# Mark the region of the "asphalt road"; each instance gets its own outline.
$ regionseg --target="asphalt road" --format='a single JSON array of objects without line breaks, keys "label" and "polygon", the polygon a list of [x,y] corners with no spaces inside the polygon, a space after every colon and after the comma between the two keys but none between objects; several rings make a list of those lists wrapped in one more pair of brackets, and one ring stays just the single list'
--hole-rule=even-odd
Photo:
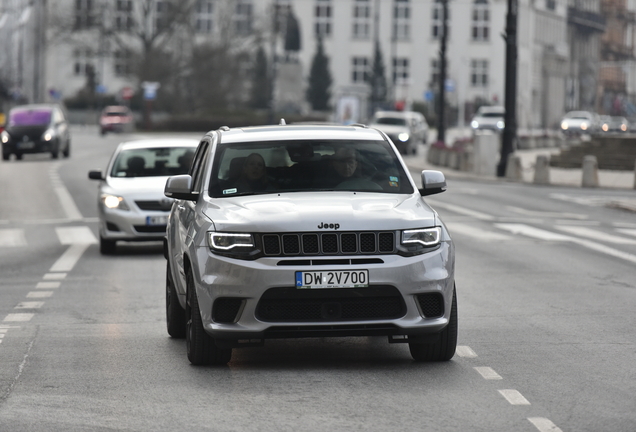
[{"label": "asphalt road", "polygon": [[99,137],[96,128],[74,128],[71,158],[54,161],[45,155],[27,156],[21,161],[0,162],[0,352],[0,431],[149,431],[172,430],[247,431],[613,431],[636,431],[636,214],[604,206],[612,197],[633,198],[636,192],[550,187],[492,181],[449,181],[448,192],[427,199],[445,221],[456,244],[459,321],[459,351],[450,363],[414,364],[405,345],[391,344],[382,338],[309,339],[266,342],[265,347],[236,350],[227,367],[193,367],[186,359],[184,341],[169,338],[164,327],[164,262],[160,244],[126,245],[114,256],[100,256],[97,243],[96,183],[87,179],[88,169],[103,168],[121,136]]}]

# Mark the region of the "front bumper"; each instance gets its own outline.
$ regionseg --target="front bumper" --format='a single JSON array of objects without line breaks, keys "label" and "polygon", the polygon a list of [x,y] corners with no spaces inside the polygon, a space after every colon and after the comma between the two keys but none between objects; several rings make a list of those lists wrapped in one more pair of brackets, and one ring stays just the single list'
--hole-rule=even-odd
[{"label": "front bumper", "polygon": [[[228,341],[299,337],[397,335],[415,337],[438,333],[448,324],[454,288],[454,253],[452,243],[444,241],[437,250],[411,257],[392,255],[372,256],[381,259],[382,263],[347,265],[281,265],[287,258],[262,258],[251,262],[218,256],[211,253],[207,247],[196,248],[197,254],[192,263],[197,295],[205,330],[215,339]],[[297,290],[294,284],[296,271],[325,270],[351,270],[366,269],[369,273],[369,288],[350,288]],[[439,300],[439,311],[427,314],[421,300],[435,299]],[[353,308],[356,312],[345,317],[344,311]],[[316,257],[315,263],[329,257]],[[366,306],[375,311],[379,308],[379,312],[367,312]],[[306,308],[307,312],[298,312],[297,308]],[[275,312],[283,308],[281,315]],[[358,255],[354,258],[366,258]]]},{"label": "front bumper", "polygon": [[39,139],[26,142],[19,141],[19,142],[10,141],[2,144],[2,150],[4,154],[25,154],[53,152],[58,144],[55,139],[47,141]]},{"label": "front bumper", "polygon": [[109,209],[100,204],[99,208],[100,230],[100,236],[105,239],[110,240],[139,241],[159,241],[164,239],[166,232],[166,228],[168,213],[161,211],[145,211],[135,208],[127,211],[125,210]]}]

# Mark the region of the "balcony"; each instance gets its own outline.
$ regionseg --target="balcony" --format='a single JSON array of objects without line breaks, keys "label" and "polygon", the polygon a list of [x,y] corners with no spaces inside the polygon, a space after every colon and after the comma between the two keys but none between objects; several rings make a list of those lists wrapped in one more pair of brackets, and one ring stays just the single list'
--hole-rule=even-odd
[{"label": "balcony", "polygon": [[571,24],[575,26],[580,30],[586,32],[596,32],[603,33],[606,28],[605,18],[599,13],[580,9],[570,6],[568,9],[568,24]]}]

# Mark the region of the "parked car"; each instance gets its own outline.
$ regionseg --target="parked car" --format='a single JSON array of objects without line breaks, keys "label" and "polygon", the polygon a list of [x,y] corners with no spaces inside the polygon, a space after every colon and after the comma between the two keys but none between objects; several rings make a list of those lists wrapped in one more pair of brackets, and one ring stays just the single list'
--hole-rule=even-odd
[{"label": "parked car", "polygon": [[624,117],[618,116],[601,116],[600,119],[601,129],[603,132],[614,133],[623,133],[628,132],[630,128],[628,120]]},{"label": "parked car", "polygon": [[502,132],[505,126],[505,108],[502,106],[480,106],[471,121],[471,126],[473,131],[486,130],[497,132]]},{"label": "parked car", "polygon": [[66,112],[63,106],[55,104],[36,104],[13,107],[9,112],[7,125],[0,135],[0,140],[2,144],[2,154],[3,160],[8,160],[13,153],[18,161],[27,153],[51,153],[52,158],[57,159],[60,153],[65,157],[70,156],[70,145],[71,137]]},{"label": "parked car", "polygon": [[566,113],[561,122],[561,128],[563,133],[568,136],[590,135],[600,131],[600,118],[598,114],[587,111],[573,111]]},{"label": "parked car", "polygon": [[88,174],[90,179],[99,180],[98,199],[100,250],[102,254],[115,254],[117,241],[162,241],[165,235],[167,220],[173,201],[163,195],[163,190],[168,176],[188,173],[198,141],[189,139],[175,139],[163,138],[132,141],[119,144],[108,164],[105,174],[100,170],[91,170]]},{"label": "parked car", "polygon": [[428,124],[422,113],[407,111],[377,111],[371,119],[369,126],[382,131],[390,138],[402,154],[416,154],[418,142],[426,143],[428,132]]},{"label": "parked car", "polygon": [[108,132],[130,132],[133,130],[134,122],[134,118],[130,109],[125,106],[107,106],[102,110],[99,121],[100,127],[100,134],[104,135]]},{"label": "parked car", "polygon": [[445,176],[439,171],[421,171],[422,188],[418,189],[401,158],[384,133],[364,126],[293,125],[225,128],[208,132],[202,139],[189,174],[169,177],[165,185],[165,196],[176,199],[168,220],[164,253],[167,260],[166,285],[167,332],[173,337],[186,337],[187,356],[192,364],[224,364],[231,360],[232,348],[262,345],[267,339],[280,338],[358,336],[384,336],[391,342],[408,343],[412,357],[417,361],[445,361],[454,356],[457,338],[457,307],[455,291],[453,242],[439,216],[422,197],[446,190]]}]

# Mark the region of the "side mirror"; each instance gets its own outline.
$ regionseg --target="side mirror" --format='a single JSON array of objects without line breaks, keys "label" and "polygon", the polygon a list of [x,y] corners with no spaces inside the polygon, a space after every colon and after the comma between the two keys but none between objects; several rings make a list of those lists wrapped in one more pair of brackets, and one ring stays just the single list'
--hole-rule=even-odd
[{"label": "side mirror", "polygon": [[164,191],[164,195],[169,198],[196,201],[198,197],[198,193],[192,193],[192,176],[185,174],[183,175],[172,176],[167,179]]},{"label": "side mirror", "polygon": [[444,174],[442,172],[434,170],[423,170],[421,174],[422,183],[422,187],[419,191],[421,196],[425,196],[440,193],[446,190],[447,186]]},{"label": "side mirror", "polygon": [[103,174],[101,170],[90,170],[88,174],[88,178],[94,180],[104,180],[104,178]]}]

